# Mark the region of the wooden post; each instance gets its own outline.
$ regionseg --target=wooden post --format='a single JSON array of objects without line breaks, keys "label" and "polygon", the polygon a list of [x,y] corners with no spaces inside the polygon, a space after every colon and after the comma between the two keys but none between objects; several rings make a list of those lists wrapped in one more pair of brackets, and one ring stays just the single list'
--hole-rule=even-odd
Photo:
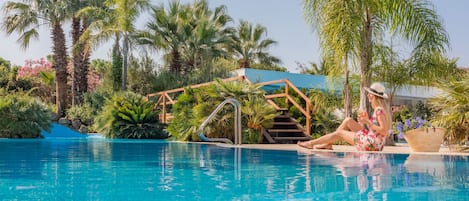
[{"label": "wooden post", "polygon": [[287,96],[288,98],[289,92],[289,86],[288,82],[285,82],[285,95],[286,93],[285,98],[285,102],[287,106],[286,107],[288,110],[288,106],[289,102]]},{"label": "wooden post", "polygon": [[164,93],[163,96],[163,111],[162,109],[163,113],[163,121],[166,125],[167,124],[166,115],[166,93]]},{"label": "wooden post", "polygon": [[306,113],[309,115],[306,115],[306,131],[308,135],[311,135],[311,130],[310,123],[311,119],[310,104],[309,105],[307,101],[306,104]]}]

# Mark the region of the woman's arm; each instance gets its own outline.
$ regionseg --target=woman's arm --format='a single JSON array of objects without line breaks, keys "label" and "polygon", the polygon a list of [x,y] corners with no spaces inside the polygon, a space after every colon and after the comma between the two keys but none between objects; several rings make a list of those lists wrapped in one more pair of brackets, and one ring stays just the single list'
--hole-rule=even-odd
[{"label": "woman's arm", "polygon": [[386,115],[382,114],[378,115],[377,116],[377,120],[379,124],[380,125],[373,124],[370,120],[369,122],[370,124],[368,125],[370,129],[376,131],[378,133],[379,133],[385,137],[387,137],[389,128],[388,127],[386,121],[387,123],[386,117],[387,119]]},{"label": "woman's arm", "polygon": [[368,119],[362,118],[364,119],[360,119],[360,123],[363,123],[367,125],[368,129],[375,131],[385,136],[385,138],[388,134],[388,131],[389,129],[386,122],[386,115],[385,115],[383,110],[379,110],[379,109],[374,112],[376,113],[375,115],[377,119],[379,125],[374,124]]}]

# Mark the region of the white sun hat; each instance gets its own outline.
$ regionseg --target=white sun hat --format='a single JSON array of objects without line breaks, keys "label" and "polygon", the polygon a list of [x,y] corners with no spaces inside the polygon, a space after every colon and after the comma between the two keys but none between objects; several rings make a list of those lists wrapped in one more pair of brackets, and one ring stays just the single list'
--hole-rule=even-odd
[{"label": "white sun hat", "polygon": [[370,93],[374,95],[382,98],[387,99],[388,97],[385,91],[385,87],[380,83],[376,82],[369,87],[368,87],[363,88]]}]

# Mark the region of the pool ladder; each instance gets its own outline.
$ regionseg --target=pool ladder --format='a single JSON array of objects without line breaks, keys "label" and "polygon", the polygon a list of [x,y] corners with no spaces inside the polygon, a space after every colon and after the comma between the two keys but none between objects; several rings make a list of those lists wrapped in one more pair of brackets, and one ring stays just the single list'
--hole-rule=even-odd
[{"label": "pool ladder", "polygon": [[198,136],[204,141],[219,142],[223,142],[231,144],[233,144],[233,143],[230,139],[226,138],[208,138],[203,134],[203,130],[204,128],[223,107],[228,103],[229,103],[233,105],[235,114],[234,119],[234,127],[235,145],[240,145],[242,144],[241,127],[241,113],[240,106],[241,108],[239,101],[233,98],[227,98],[221,103],[217,106],[217,107],[207,118],[199,127],[198,132]]}]

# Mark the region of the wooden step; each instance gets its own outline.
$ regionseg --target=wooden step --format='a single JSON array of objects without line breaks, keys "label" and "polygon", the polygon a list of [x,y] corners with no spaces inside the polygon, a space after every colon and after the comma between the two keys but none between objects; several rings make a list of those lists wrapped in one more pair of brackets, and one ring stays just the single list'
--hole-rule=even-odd
[{"label": "wooden step", "polygon": [[275,117],[276,118],[291,118],[291,116],[287,114],[281,114]]},{"label": "wooden step", "polygon": [[273,139],[277,141],[288,140],[295,140],[300,141],[300,140],[302,141],[307,140],[311,140],[311,138],[306,136],[302,137],[273,137]]},{"label": "wooden step", "polygon": [[305,131],[301,129],[267,129],[268,132],[283,133],[295,133],[299,132],[303,133]]},{"label": "wooden step", "polygon": [[273,127],[267,129],[263,129],[264,142],[269,143],[295,143],[298,141],[302,141],[309,140],[312,138],[305,133],[305,129],[299,124],[297,120],[292,117],[288,114],[288,108],[281,108],[277,106],[276,109],[282,113],[274,118]]},{"label": "wooden step", "polygon": [[297,125],[297,123],[295,122],[273,122],[273,125],[288,125],[286,126],[293,125]]},{"label": "wooden step", "polygon": [[289,111],[289,109],[287,108],[279,108],[276,110],[282,114],[280,115],[286,115]]},{"label": "wooden step", "polygon": [[285,115],[281,114],[283,115],[279,115],[274,118],[274,120],[282,120],[282,121],[286,120],[291,121],[292,119],[289,115]]}]

